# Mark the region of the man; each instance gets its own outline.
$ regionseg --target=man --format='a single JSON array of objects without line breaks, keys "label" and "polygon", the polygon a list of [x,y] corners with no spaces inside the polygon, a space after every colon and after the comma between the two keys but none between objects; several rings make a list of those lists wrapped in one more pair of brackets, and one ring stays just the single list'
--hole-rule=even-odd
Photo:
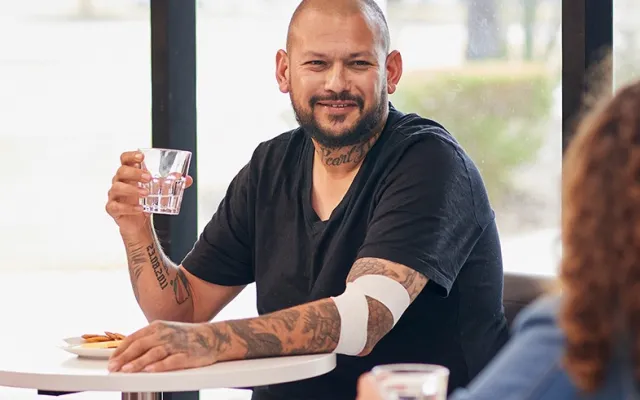
[{"label": "man", "polygon": [[[189,255],[177,266],[163,255],[149,219],[136,204],[147,193],[136,185],[149,179],[140,168],[140,153],[124,153],[105,207],[118,223],[127,251],[133,289],[140,306],[151,324],[128,337],[112,356],[110,371],[160,371],[201,366],[221,361],[289,355],[334,352],[338,354],[338,367],[326,375],[300,382],[254,388],[254,399],[355,399],[357,378],[375,365],[399,362],[436,363],[450,368],[450,389],[466,384],[492,357],[506,340],[507,330],[502,308],[502,270],[499,240],[493,214],[478,170],[451,136],[438,123],[396,111],[388,101],[402,75],[401,53],[389,50],[389,33],[383,14],[373,0],[306,0],[301,3],[291,19],[286,50],[278,50],[276,75],[280,90],[289,94],[300,127],[259,145],[248,164],[234,177],[223,200]],[[251,282],[256,282],[259,318],[208,323],[231,300]],[[159,285],[153,263],[163,276],[172,285]]]}]

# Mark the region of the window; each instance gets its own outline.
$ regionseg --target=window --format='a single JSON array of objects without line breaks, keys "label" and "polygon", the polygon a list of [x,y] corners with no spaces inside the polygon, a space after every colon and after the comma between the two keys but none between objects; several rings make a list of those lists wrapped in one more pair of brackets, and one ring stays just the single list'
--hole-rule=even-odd
[{"label": "window", "polygon": [[637,1],[629,0],[615,0],[613,6],[614,28],[613,38],[614,42],[613,60],[614,70],[614,88],[616,89],[636,79],[640,78],[640,49],[640,28],[637,22],[640,17],[640,5]]},{"label": "window", "polygon": [[0,174],[4,177],[0,208],[0,278],[4,283],[0,296],[0,319],[21,322],[21,329],[16,334],[46,329],[50,338],[80,335],[90,330],[138,328],[145,319],[137,309],[129,284],[125,253],[117,227],[104,210],[106,197],[122,151],[151,145],[150,35],[148,6],[131,1],[68,0],[22,1],[0,0],[0,35],[3,39],[0,57],[0,152],[5,168]]},{"label": "window", "polygon": [[[291,117],[291,108],[288,96],[280,93],[275,80],[275,52],[284,46],[289,19],[297,5],[298,1],[211,1],[201,4],[198,10],[197,33],[197,47],[198,165],[198,232],[202,231],[223,198],[231,180],[250,159],[255,148],[258,144],[294,127]],[[257,314],[255,307],[255,285],[250,285],[218,315],[217,319],[249,317]],[[258,36],[245,32],[261,32]]]},{"label": "window", "polygon": [[[498,2],[494,0],[452,1],[414,1],[388,0],[385,7],[394,47],[403,54],[405,72],[391,101],[402,111],[415,112],[443,123],[463,145],[481,169],[496,212],[503,243],[505,270],[555,275],[559,232],[561,151],[561,1]],[[274,74],[276,50],[284,47],[288,22],[297,2],[244,2],[209,1],[199,9],[198,32],[198,79],[199,231],[203,228],[217,208],[232,178],[250,158],[256,145],[296,126],[288,96],[278,92]],[[255,302],[248,299],[245,307],[253,309]],[[261,33],[257,35],[242,34],[248,31]]]},{"label": "window", "polygon": [[388,12],[393,45],[404,54],[405,72],[396,92],[391,99],[400,109],[439,121],[456,137],[480,169],[492,203],[501,235],[505,271],[550,275],[555,274],[559,252],[561,145],[561,1],[530,0],[503,2],[495,0],[446,1],[399,1],[389,1]]}]

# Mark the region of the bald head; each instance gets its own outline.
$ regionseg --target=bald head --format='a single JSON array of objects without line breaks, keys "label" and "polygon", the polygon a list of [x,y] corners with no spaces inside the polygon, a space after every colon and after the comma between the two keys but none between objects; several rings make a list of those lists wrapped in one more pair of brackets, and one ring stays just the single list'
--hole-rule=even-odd
[{"label": "bald head", "polygon": [[300,22],[304,14],[312,12],[341,17],[348,17],[356,15],[360,15],[367,23],[376,36],[382,48],[384,55],[389,54],[390,42],[390,38],[388,26],[383,12],[378,5],[375,0],[302,0],[294,12],[289,25],[287,37],[287,52],[291,52],[294,41],[295,42],[297,31],[301,26]]},{"label": "bald head", "polygon": [[390,44],[388,28],[383,12],[373,0],[303,0],[294,12],[289,27],[286,50],[279,49],[276,55],[276,77],[281,92],[289,94],[296,118],[303,130],[318,144],[327,148],[338,149],[365,143],[382,129],[388,114],[388,96],[394,92],[402,73],[402,59],[398,51],[389,51]]}]

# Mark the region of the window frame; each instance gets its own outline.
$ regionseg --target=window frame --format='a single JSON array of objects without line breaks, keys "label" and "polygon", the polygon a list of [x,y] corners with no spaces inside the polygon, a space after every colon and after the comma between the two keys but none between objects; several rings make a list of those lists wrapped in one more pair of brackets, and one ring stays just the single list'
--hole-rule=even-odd
[{"label": "window frame", "polygon": [[150,0],[152,107],[152,146],[192,151],[189,174],[195,182],[184,194],[180,214],[176,216],[160,215],[153,215],[153,223],[162,247],[169,258],[177,262],[183,259],[192,248],[198,234],[197,217],[198,204],[197,153],[196,59],[196,0],[191,0]]}]

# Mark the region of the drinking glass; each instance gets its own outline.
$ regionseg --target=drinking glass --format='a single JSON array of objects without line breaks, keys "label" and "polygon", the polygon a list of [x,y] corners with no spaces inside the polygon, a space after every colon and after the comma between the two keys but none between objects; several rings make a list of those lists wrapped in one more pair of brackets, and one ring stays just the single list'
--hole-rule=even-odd
[{"label": "drinking glass", "polygon": [[149,191],[148,196],[140,198],[140,204],[143,208],[143,212],[158,214],[178,215],[180,211],[183,195],[191,158],[191,152],[181,150],[157,148],[144,148],[138,150],[144,154],[144,159],[141,165],[142,169],[147,171],[151,176],[151,181],[140,185]]},{"label": "drinking glass", "polygon": [[390,364],[373,367],[372,374],[377,383],[383,399],[386,400],[446,400],[449,374],[449,370],[443,366],[426,364]]}]

